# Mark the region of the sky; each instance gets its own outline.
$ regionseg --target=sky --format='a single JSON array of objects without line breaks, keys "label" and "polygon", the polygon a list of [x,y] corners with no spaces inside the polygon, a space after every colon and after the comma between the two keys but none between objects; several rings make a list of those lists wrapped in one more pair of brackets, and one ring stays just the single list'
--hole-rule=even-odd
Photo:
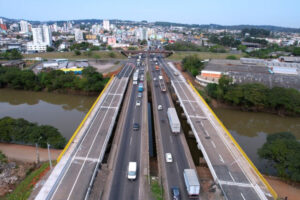
[{"label": "sky", "polygon": [[96,19],[115,19],[139,21],[146,20],[150,22],[159,21],[174,22],[192,24],[204,24],[237,25],[241,24],[258,25],[272,25],[297,28],[300,28],[300,0],[151,0],[147,1],[143,0],[0,0],[0,16],[10,18],[45,21],[54,20]]}]

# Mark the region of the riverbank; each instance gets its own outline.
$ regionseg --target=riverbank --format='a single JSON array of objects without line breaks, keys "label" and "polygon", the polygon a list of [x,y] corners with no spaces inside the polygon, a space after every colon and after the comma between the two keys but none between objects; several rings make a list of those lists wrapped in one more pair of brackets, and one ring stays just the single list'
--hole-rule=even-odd
[{"label": "riverbank", "polygon": [[[37,158],[36,153],[36,148],[32,146],[14,144],[2,143],[0,143],[0,151],[1,151],[6,155],[9,160],[14,160],[22,162],[26,162],[31,163],[36,162]],[[43,148],[39,148],[39,154],[40,160],[41,162],[50,160],[49,159],[48,157],[48,153],[47,149]],[[54,149],[50,149],[51,155],[51,160],[56,160],[62,150]]]}]

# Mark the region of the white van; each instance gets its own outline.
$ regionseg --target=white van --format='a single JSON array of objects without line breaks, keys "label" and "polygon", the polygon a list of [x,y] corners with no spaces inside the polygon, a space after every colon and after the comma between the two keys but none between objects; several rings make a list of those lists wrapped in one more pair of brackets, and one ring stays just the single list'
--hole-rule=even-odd
[{"label": "white van", "polygon": [[128,179],[131,180],[135,180],[136,178],[137,164],[136,162],[129,162],[128,169]]}]

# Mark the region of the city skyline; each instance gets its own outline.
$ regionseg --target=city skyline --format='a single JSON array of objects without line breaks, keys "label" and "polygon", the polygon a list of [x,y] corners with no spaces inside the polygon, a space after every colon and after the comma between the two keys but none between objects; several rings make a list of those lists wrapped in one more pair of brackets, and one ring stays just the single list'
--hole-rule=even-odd
[{"label": "city skyline", "polygon": [[2,17],[17,19],[44,21],[72,20],[83,19],[114,19],[138,21],[145,20],[150,22],[159,21],[163,21],[188,24],[209,24],[232,25],[239,25],[243,24],[250,25],[270,25],[297,28],[300,28],[300,21],[299,23],[300,13],[296,11],[300,3],[294,0],[288,0],[284,2],[277,0],[267,0],[263,2],[257,0],[247,1],[229,0],[226,4],[220,0],[216,0],[209,2],[205,2],[193,0],[189,0],[184,2],[176,0],[172,1],[168,0],[161,2],[154,0],[149,3],[141,3],[136,0],[131,0],[124,2],[119,1],[109,2],[100,2],[93,0],[88,1],[85,5],[81,1],[67,0],[62,2],[55,0],[50,2],[36,2],[32,0],[22,1],[11,0],[11,1],[0,2]]}]

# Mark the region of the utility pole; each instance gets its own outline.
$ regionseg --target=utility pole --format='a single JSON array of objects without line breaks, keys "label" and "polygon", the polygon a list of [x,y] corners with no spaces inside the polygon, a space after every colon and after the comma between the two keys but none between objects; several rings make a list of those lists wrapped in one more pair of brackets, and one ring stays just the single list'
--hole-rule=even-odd
[{"label": "utility pole", "polygon": [[41,138],[42,140],[42,138],[41,136],[36,143],[35,142],[36,148],[37,162],[38,165],[40,161],[39,151],[38,148],[38,144]]},{"label": "utility pole", "polygon": [[35,143],[36,147],[36,151],[37,161],[36,160],[37,164],[39,164],[40,160],[39,162],[39,156],[38,143]]},{"label": "utility pole", "polygon": [[47,143],[48,153],[49,160],[50,168],[51,170],[52,168],[52,162],[51,158],[50,145],[51,144]]}]

